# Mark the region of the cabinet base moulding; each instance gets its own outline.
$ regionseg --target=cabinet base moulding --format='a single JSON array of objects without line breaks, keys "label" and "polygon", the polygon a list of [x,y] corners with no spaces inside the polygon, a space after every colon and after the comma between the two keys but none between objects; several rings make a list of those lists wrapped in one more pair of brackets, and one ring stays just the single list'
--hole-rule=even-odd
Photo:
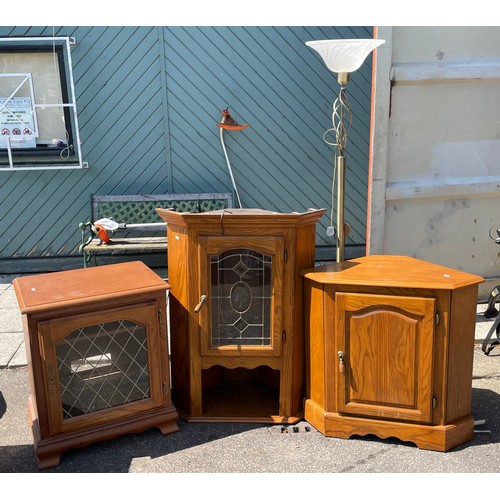
[{"label": "cabinet base moulding", "polygon": [[231,423],[242,423],[279,425],[295,425],[304,419],[302,414],[296,416],[284,417],[277,415],[271,415],[267,417],[261,416],[239,416],[217,415],[218,414],[211,415],[193,416],[178,409],[179,417],[189,423],[222,423],[226,422]]},{"label": "cabinet base moulding", "polygon": [[445,425],[426,425],[395,421],[367,419],[330,412],[326,412],[312,400],[305,400],[305,419],[325,436],[346,439],[356,435],[362,436],[373,435],[383,439],[394,437],[406,442],[411,442],[421,449],[445,452],[469,441],[473,438],[474,420],[472,416],[465,417],[453,423]]},{"label": "cabinet base moulding", "polygon": [[163,436],[179,431],[177,422],[178,414],[174,406],[161,408],[144,412],[125,418],[97,426],[90,431],[86,429],[77,430],[70,433],[64,433],[59,436],[55,435],[45,439],[41,439],[38,420],[30,397],[28,401],[28,411],[38,468],[43,469],[59,466],[61,454],[70,449],[84,447],[95,442],[107,440],[131,433],[140,433],[152,428],[159,428]]}]

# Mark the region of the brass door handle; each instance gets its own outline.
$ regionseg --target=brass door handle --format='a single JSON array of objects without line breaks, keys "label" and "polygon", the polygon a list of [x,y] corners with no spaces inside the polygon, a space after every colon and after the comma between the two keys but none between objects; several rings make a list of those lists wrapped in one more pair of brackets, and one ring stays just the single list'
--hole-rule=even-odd
[{"label": "brass door handle", "polygon": [[194,312],[197,313],[199,312],[203,305],[206,301],[207,300],[207,296],[205,295],[203,295],[200,297],[200,301],[194,309]]},{"label": "brass door handle", "polygon": [[344,358],[344,353],[343,351],[339,351],[337,355],[338,356],[339,364],[339,369],[340,373],[344,373],[345,369]]}]

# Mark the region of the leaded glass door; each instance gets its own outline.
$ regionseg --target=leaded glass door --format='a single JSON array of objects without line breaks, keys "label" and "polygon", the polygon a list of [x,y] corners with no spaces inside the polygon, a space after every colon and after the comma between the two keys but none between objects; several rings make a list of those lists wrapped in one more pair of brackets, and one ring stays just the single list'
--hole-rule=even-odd
[{"label": "leaded glass door", "polygon": [[88,425],[117,419],[116,412],[123,416],[159,406],[161,402],[161,389],[157,380],[157,374],[160,364],[158,340],[158,324],[157,307],[154,303],[125,307],[88,315],[78,315],[47,321],[39,325],[46,356],[44,373],[48,389],[50,422],[53,433],[71,430],[80,427],[84,421]]},{"label": "leaded glass door", "polygon": [[199,315],[202,334],[201,339],[202,354],[213,355],[280,355],[281,349],[282,316],[281,312],[283,277],[283,239],[279,237],[248,237],[242,238],[222,237],[201,238],[200,275],[200,300],[206,303],[200,309]]}]

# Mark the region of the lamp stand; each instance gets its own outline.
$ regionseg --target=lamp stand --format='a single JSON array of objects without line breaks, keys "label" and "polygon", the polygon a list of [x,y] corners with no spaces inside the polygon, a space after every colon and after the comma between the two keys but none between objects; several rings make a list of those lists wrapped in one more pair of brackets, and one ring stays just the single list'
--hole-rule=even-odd
[{"label": "lamp stand", "polygon": [[[375,39],[340,39],[338,40],[321,40],[304,42],[308,46],[315,50],[321,55],[329,70],[337,74],[337,80],[340,86],[339,95],[333,105],[332,128],[326,131],[322,139],[329,145],[335,147],[334,173],[332,183],[337,182],[337,228],[333,228],[333,209],[334,185],[332,185],[332,210],[330,220],[330,225],[327,229],[326,233],[328,237],[337,236],[337,262],[344,260],[345,237],[350,231],[350,226],[344,223],[345,166],[345,150],[347,142],[347,132],[352,122],[351,106],[346,95],[346,87],[349,81],[350,73],[359,69],[366,58],[374,49],[386,41]],[[335,143],[331,143],[326,139],[326,135],[331,132],[335,133]]]}]

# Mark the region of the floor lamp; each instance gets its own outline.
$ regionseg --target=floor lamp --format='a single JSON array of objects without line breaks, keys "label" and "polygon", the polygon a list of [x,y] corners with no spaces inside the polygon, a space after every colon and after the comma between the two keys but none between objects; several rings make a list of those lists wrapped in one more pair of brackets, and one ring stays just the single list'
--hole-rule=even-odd
[{"label": "floor lamp", "polygon": [[[340,86],[339,97],[334,101],[332,118],[333,128],[327,130],[323,137],[326,143],[335,147],[334,176],[333,184],[337,184],[337,212],[336,229],[332,226],[333,220],[327,230],[327,236],[337,236],[336,260],[339,262],[344,260],[344,254],[346,230],[344,218],[345,173],[347,133],[352,121],[351,106],[347,96],[346,89],[350,73],[359,69],[369,54],[377,47],[386,41],[378,39],[339,39],[335,40],[322,40],[306,42],[306,45],[315,50],[321,55],[328,69],[337,74],[337,80]],[[327,135],[331,132],[335,137],[335,142],[327,141]],[[332,204],[333,206],[334,185],[332,191]]]}]

